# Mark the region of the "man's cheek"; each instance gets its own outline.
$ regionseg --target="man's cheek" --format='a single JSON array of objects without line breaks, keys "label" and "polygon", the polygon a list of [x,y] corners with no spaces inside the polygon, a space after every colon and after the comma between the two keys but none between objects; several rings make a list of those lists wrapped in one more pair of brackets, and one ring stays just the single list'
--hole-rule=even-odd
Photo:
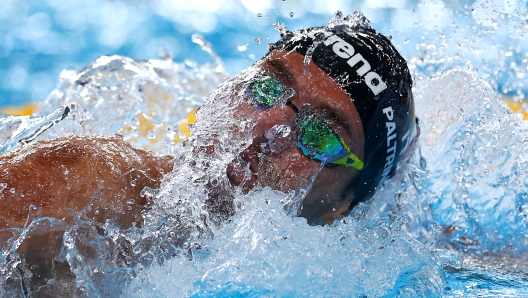
[{"label": "man's cheek", "polygon": [[264,186],[269,186],[277,190],[285,192],[292,190],[306,189],[310,187],[316,176],[319,171],[320,163],[315,161],[310,160],[305,156],[295,147],[276,157],[273,161],[265,162],[262,168],[259,172],[259,177],[262,172],[264,177],[261,177],[261,182],[268,182],[262,185]]}]

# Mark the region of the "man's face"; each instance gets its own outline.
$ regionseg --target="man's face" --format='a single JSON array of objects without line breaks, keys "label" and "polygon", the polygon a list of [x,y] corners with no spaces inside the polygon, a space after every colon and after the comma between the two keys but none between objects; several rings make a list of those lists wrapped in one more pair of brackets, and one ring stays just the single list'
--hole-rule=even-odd
[{"label": "man's face", "polygon": [[244,84],[238,84],[232,92],[238,94],[234,116],[238,120],[252,123],[252,143],[227,166],[227,175],[232,186],[239,187],[245,192],[257,187],[267,186],[283,192],[306,190],[307,194],[302,204],[300,215],[307,218],[310,223],[330,223],[344,213],[348,212],[348,206],[353,198],[344,196],[348,185],[359,173],[355,168],[341,166],[323,166],[321,162],[307,157],[297,145],[296,111],[292,107],[312,110],[316,117],[327,123],[344,141],[353,153],[363,160],[364,152],[364,140],[362,124],[355,106],[348,95],[323,71],[313,63],[309,63],[304,70],[304,56],[294,52],[273,51],[269,56],[255,64],[249,70],[255,76],[265,74],[279,81],[283,91],[294,90],[296,94],[289,98],[291,105],[285,105],[285,100],[289,96],[284,96],[268,107],[257,104],[251,92],[246,91],[252,79]]}]

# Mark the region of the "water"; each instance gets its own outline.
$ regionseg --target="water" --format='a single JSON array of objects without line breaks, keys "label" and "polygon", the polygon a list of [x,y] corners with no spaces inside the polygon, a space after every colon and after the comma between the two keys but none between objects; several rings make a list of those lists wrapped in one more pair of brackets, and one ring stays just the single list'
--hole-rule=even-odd
[{"label": "water", "polygon": [[[77,276],[78,285],[90,296],[172,297],[177,296],[214,297],[251,296],[328,296],[389,297],[528,296],[526,278],[528,199],[526,172],[528,157],[524,150],[528,137],[528,126],[501,103],[497,90],[499,85],[479,70],[455,63],[409,59],[414,74],[416,110],[422,131],[419,148],[407,163],[402,164],[398,173],[372,200],[355,208],[351,215],[329,227],[310,227],[303,218],[291,217],[282,206],[300,194],[283,194],[267,188],[244,195],[234,190],[236,214],[227,222],[218,225],[215,218],[201,219],[209,214],[204,206],[208,182],[217,185],[221,192],[224,182],[222,168],[243,149],[251,123],[238,121],[220,123],[208,121],[208,115],[220,113],[227,119],[236,112],[229,109],[218,111],[205,107],[199,111],[190,144],[202,145],[206,135],[214,131],[223,135],[221,144],[213,144],[217,150],[205,166],[190,167],[187,161],[196,160],[202,162],[205,158],[176,143],[180,132],[175,120],[185,120],[188,111],[203,103],[216,86],[227,78],[223,68],[217,64],[176,63],[169,60],[137,61],[124,56],[101,57],[83,71],[63,71],[58,87],[47,99],[36,122],[7,117],[2,132],[16,133],[20,122],[24,123],[25,133],[41,139],[50,139],[70,133],[121,134],[136,146],[181,156],[183,161],[163,183],[159,191],[145,189],[144,195],[156,198],[156,203],[145,217],[145,227],[119,230],[110,222],[104,226],[104,236],[90,230],[91,223],[80,217],[66,233],[61,257],[67,260]],[[43,218],[15,234],[30,235],[39,224],[60,229],[61,222]],[[16,262],[11,245],[16,245],[16,237],[3,250],[5,276]],[[53,121],[61,105],[71,110],[64,120],[42,132],[41,127]],[[111,257],[118,252],[125,253],[129,266],[121,266]],[[95,243],[96,251],[88,256],[81,250],[83,243]],[[3,295],[19,295],[19,288],[3,288]],[[123,252],[121,245],[132,243],[133,252]],[[254,73],[240,74],[240,81],[245,83]],[[214,95],[217,100],[226,100],[221,90]],[[226,133],[236,126],[241,133],[233,135]],[[20,138],[16,135],[10,140],[14,147]],[[2,276],[3,285],[10,285]]]},{"label": "water", "polygon": [[[193,2],[157,0],[145,1],[95,0],[86,1],[76,0],[66,2],[54,0],[6,0],[0,11],[0,83],[0,106],[17,106],[29,102],[42,102],[55,87],[57,78],[63,69],[79,69],[103,55],[117,54],[138,59],[153,59],[161,52],[170,53],[177,62],[191,59],[202,64],[211,60],[191,42],[191,35],[197,32],[205,36],[213,45],[231,75],[238,73],[266,53],[268,43],[275,41],[279,35],[270,24],[282,22],[291,30],[326,24],[337,9],[347,14],[361,10],[377,30],[392,36],[392,41],[406,59],[415,59],[415,65],[429,75],[449,69],[454,65],[467,66],[478,69],[479,75],[487,80],[497,92],[519,97],[527,92],[524,82],[526,67],[526,1],[478,0],[443,1],[413,0],[386,1],[298,0],[256,2],[244,0],[197,1]],[[246,51],[237,51],[237,45],[246,45]],[[257,37],[261,37],[261,43],[254,42]]]}]

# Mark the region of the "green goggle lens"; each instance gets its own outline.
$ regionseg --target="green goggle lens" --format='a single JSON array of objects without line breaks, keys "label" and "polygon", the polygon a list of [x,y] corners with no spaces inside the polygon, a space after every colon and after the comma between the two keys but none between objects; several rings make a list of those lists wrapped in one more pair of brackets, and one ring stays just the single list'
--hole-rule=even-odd
[{"label": "green goggle lens", "polygon": [[362,161],[357,156],[353,154],[343,140],[325,121],[318,119],[313,116],[301,111],[296,119],[296,122],[299,128],[297,135],[297,140],[296,144],[306,156],[312,159],[319,160],[325,164],[334,165],[343,165],[352,167],[358,170],[362,169],[364,165]]},{"label": "green goggle lens", "polygon": [[[324,121],[318,118],[315,113],[308,109],[304,109],[298,110],[289,100],[287,105],[293,108],[297,115],[295,121],[298,128],[296,145],[308,158],[321,161],[323,164],[332,165],[343,165],[354,168],[358,170],[362,170],[364,164],[348,147],[343,140],[331,126]],[[280,99],[285,89],[278,79],[265,73],[261,73],[255,77],[248,87],[247,91],[253,100],[254,104],[258,107],[263,108],[271,108]]]},{"label": "green goggle lens", "polygon": [[325,122],[315,119],[303,119],[299,121],[299,131],[298,135],[299,137],[298,144],[305,155],[313,159],[317,159],[323,162],[328,163],[332,162],[332,157],[341,155],[343,151],[345,151],[339,139],[328,126]]},{"label": "green goggle lens", "polygon": [[283,93],[284,89],[281,83],[275,78],[265,74],[256,77],[249,87],[249,92],[250,92],[255,103],[259,106],[266,108],[271,108],[275,103],[279,99]]}]

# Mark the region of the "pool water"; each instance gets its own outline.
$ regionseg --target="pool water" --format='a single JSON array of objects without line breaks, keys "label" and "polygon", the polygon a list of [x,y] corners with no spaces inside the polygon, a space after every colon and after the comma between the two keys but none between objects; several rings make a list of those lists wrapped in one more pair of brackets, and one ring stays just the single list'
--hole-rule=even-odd
[{"label": "pool water", "polygon": [[[77,284],[90,296],[159,297],[284,297],[315,296],[388,297],[457,297],[461,296],[514,297],[528,296],[527,275],[528,181],[526,177],[528,156],[524,148],[528,138],[528,125],[502,102],[503,95],[523,99],[525,93],[522,78],[526,71],[525,50],[526,13],[522,5],[516,19],[509,17],[507,38],[518,32],[511,43],[494,45],[495,55],[506,54],[498,61],[480,64],[483,68],[473,67],[486,52],[481,44],[502,38],[502,18],[497,19],[492,33],[466,24],[467,18],[456,19],[458,26],[453,34],[463,39],[476,29],[483,39],[466,40],[459,51],[451,54],[441,35],[425,37],[430,41],[416,44],[416,51],[429,50],[408,59],[413,72],[416,110],[422,132],[418,148],[407,162],[402,163],[396,176],[367,203],[357,206],[349,216],[326,227],[307,226],[306,219],[290,216],[282,206],[299,194],[283,194],[267,188],[236,197],[239,207],[235,216],[221,225],[204,226],[200,219],[204,194],[203,184],[191,182],[193,178],[217,174],[222,170],[191,169],[184,165],[171,173],[159,191],[146,194],[156,198],[156,203],[146,216],[144,228],[120,230],[108,223],[104,237],[86,230],[90,224],[80,219],[64,236],[64,256],[77,276]],[[176,141],[186,137],[179,125],[227,76],[224,66],[216,63],[174,62],[170,59],[139,61],[120,56],[98,58],[83,71],[62,71],[58,84],[34,118],[0,117],[1,148],[8,151],[24,139],[49,139],[68,134],[121,134],[137,147],[183,156],[188,150]],[[135,245],[133,267],[119,267],[109,258],[125,239]],[[198,112],[191,143],[213,128],[207,116],[214,112],[229,115],[232,111],[210,111],[205,108]],[[7,286],[6,277],[17,279],[12,270],[14,252],[11,247],[3,247],[2,283]],[[190,237],[183,247],[174,246],[175,229],[183,224],[188,228]],[[97,257],[82,255],[78,246],[88,241],[98,248]],[[20,291],[16,288],[3,287],[1,295],[19,296]],[[232,159],[219,156],[214,164],[220,168]],[[227,146],[243,142],[243,137],[228,139]],[[224,123],[246,128],[248,123]],[[511,65],[507,70],[499,70],[503,65]],[[512,54],[502,50],[511,47]],[[497,15],[509,13],[498,10]]]}]

